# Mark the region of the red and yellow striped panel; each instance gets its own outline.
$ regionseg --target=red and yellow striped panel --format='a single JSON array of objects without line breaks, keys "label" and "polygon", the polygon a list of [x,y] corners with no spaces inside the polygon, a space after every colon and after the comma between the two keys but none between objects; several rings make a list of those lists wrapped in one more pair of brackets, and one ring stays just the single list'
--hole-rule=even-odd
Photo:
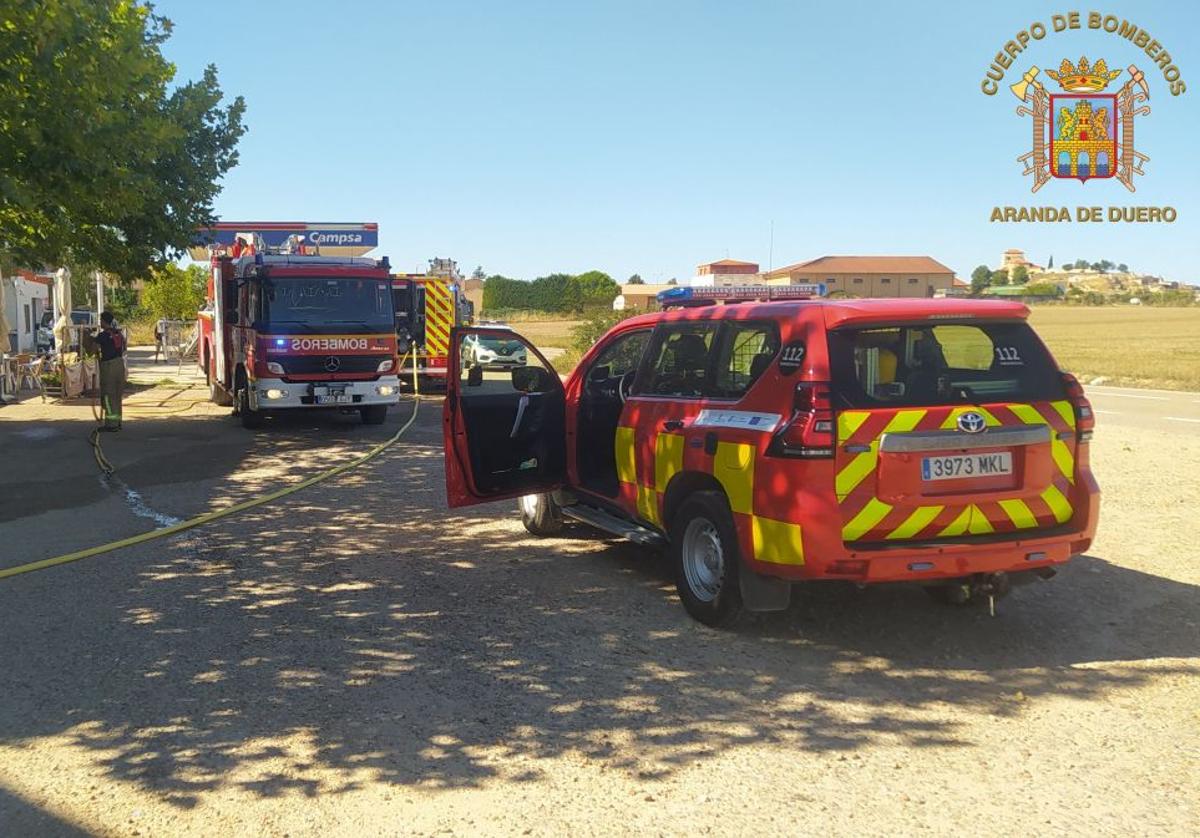
[{"label": "red and yellow striped panel", "polygon": [[[1074,431],[1074,413],[1069,401],[1047,403],[918,408],[889,411],[844,411],[838,415],[838,446],[865,445],[866,451],[853,455],[837,472],[835,489],[843,518],[843,541],[859,541],[922,540],[1047,527],[1066,522],[1072,516],[1071,489],[1074,482],[1074,454],[1071,445],[1057,434]],[[1047,424],[1051,431],[1051,454],[1057,469],[1049,486],[1035,498],[1012,497],[974,504],[891,505],[875,497],[875,478],[880,440],[884,433],[954,429],[960,414],[967,411],[980,412],[989,427]]]},{"label": "red and yellow striped panel", "polygon": [[425,329],[425,351],[428,356],[439,357],[449,356],[449,335],[454,322],[454,307],[451,289],[444,283],[432,280],[425,283],[425,306],[426,310]]}]

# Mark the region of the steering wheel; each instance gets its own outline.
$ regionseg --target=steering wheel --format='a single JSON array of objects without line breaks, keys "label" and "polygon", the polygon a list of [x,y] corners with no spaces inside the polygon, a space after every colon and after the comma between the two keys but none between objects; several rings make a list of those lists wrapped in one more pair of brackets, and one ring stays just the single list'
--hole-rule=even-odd
[{"label": "steering wheel", "polygon": [[618,379],[617,393],[622,404],[627,401],[637,369],[626,372]]}]

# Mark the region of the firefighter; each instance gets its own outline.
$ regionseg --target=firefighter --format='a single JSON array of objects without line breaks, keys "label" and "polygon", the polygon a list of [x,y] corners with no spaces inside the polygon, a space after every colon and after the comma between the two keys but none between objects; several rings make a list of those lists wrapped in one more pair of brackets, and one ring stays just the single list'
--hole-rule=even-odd
[{"label": "firefighter", "polygon": [[89,338],[89,350],[98,352],[100,356],[99,369],[99,378],[103,424],[101,430],[109,432],[120,431],[122,421],[122,395],[125,382],[125,338],[117,327],[112,312],[105,311],[100,315],[101,330]]}]

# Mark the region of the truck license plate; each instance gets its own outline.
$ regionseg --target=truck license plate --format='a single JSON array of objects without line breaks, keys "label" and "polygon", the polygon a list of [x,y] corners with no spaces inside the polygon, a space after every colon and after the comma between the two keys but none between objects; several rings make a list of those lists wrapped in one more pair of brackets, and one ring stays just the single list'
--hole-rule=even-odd
[{"label": "truck license plate", "polygon": [[935,456],[922,458],[922,480],[929,481],[1010,475],[1013,471],[1011,452],[993,452],[956,455]]},{"label": "truck license plate", "polygon": [[333,404],[350,403],[352,396],[342,393],[335,394],[319,395],[314,397],[317,404]]}]

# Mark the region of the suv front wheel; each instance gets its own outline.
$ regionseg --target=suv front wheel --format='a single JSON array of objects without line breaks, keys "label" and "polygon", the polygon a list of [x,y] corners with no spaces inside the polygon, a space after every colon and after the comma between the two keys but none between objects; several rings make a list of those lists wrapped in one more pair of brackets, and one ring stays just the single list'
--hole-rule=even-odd
[{"label": "suv front wheel", "polygon": [[743,605],[739,587],[739,573],[741,562],[733,519],[726,499],[719,492],[697,492],[685,500],[670,525],[670,542],[678,593],[687,612],[698,621],[713,627],[726,627],[735,623],[742,614]]},{"label": "suv front wheel", "polygon": [[549,492],[521,496],[518,501],[518,506],[523,524],[527,531],[534,535],[541,536],[548,536],[558,534],[563,528],[563,519],[561,508]]}]

